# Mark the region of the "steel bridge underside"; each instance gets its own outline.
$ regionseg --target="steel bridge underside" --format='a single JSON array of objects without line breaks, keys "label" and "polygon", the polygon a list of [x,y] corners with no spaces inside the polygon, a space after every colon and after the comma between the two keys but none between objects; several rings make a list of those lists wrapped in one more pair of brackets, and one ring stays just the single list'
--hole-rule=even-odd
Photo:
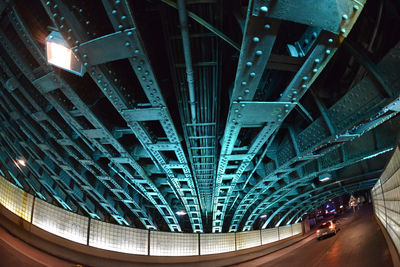
[{"label": "steel bridge underside", "polygon": [[[277,226],[298,221],[309,211],[334,197],[372,188],[388,160],[400,129],[399,105],[400,85],[400,45],[399,39],[375,60],[360,52],[350,34],[367,1],[331,0],[324,4],[311,1],[295,1],[287,7],[287,1],[272,1],[250,0],[248,5],[234,10],[237,25],[229,27],[224,19],[229,11],[223,1],[150,1],[146,3],[104,0],[96,8],[80,1],[37,1],[0,1],[0,143],[0,173],[15,184],[38,197],[75,212],[106,221],[142,228],[181,232],[225,232],[248,231],[260,224],[260,216],[266,213],[267,219],[261,227]],[[44,38],[53,30],[59,31],[86,70],[84,77],[75,76],[47,64]],[[341,49],[346,50],[348,59],[362,66],[340,96],[328,105],[321,95],[335,93],[321,89],[322,79],[336,75],[334,66],[344,54]],[[317,177],[328,172],[333,177],[327,182],[321,183]],[[26,160],[26,167],[18,166],[17,160],[20,156]],[[144,23],[149,15],[155,16],[153,24]],[[186,210],[187,216],[177,216],[178,210]],[[231,67],[227,59],[234,58],[235,66]],[[286,34],[293,25],[293,34]]]}]

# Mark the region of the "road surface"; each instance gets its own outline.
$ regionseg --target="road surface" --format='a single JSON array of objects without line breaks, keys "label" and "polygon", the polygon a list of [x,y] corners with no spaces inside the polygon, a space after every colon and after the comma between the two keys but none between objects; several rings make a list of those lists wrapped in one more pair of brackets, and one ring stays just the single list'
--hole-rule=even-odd
[{"label": "road surface", "polygon": [[334,236],[318,241],[315,234],[292,246],[248,262],[243,263],[237,266],[263,266],[267,267],[271,266],[284,267],[311,266],[320,267],[347,267],[369,267],[388,267],[393,266],[390,254],[384,237],[374,217],[372,210],[371,205],[366,205],[360,209],[357,213],[351,214],[343,219],[339,219],[341,230]]}]

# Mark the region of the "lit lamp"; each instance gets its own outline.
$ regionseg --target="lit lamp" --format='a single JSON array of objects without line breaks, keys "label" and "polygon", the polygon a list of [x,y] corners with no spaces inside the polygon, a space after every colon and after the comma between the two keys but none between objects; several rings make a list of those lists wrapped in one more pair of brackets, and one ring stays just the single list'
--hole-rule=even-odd
[{"label": "lit lamp", "polygon": [[331,179],[331,175],[328,173],[323,173],[325,174],[321,174],[319,177],[319,181],[321,182],[325,182]]},{"label": "lit lamp", "polygon": [[184,210],[180,210],[176,212],[177,215],[182,216],[186,215],[187,214]]},{"label": "lit lamp", "polygon": [[18,159],[17,161],[19,165],[24,166],[26,166],[26,163],[24,159]]},{"label": "lit lamp", "polygon": [[48,63],[70,72],[80,76],[83,76],[85,72],[84,66],[80,63],[78,59],[74,54],[69,46],[60,33],[56,31],[52,31],[48,37],[47,35],[46,42],[46,51],[47,59]]}]

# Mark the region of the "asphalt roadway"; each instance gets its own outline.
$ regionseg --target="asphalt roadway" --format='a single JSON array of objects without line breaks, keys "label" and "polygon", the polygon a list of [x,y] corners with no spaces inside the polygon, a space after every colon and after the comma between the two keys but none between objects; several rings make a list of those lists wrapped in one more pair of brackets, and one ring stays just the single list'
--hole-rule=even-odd
[{"label": "asphalt roadway", "polygon": [[393,266],[390,254],[384,237],[374,217],[371,205],[365,205],[360,210],[355,213],[351,213],[339,220],[341,230],[335,235],[318,241],[315,233],[301,241],[289,247],[245,263],[236,266],[247,266],[245,267],[258,266],[297,267],[297,266],[324,267],[370,267],[385,267]]}]

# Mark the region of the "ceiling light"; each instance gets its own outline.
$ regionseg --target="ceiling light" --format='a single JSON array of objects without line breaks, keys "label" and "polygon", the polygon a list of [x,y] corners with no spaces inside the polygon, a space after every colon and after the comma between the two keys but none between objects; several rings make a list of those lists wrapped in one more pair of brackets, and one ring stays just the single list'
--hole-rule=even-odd
[{"label": "ceiling light", "polygon": [[21,159],[18,159],[17,161],[19,165],[26,166],[26,164],[25,160]]},{"label": "ceiling light", "polygon": [[321,182],[324,182],[329,180],[331,179],[331,175],[328,173],[323,173],[325,174],[321,174],[319,177],[319,181]]},{"label": "ceiling light", "polygon": [[72,51],[72,50],[59,32],[53,30],[46,39],[46,51],[47,59],[48,63],[70,72],[80,76],[84,76],[85,70],[82,65]]},{"label": "ceiling light", "polygon": [[268,216],[264,214],[265,215],[261,215],[260,218],[264,219]]},{"label": "ceiling light", "polygon": [[180,216],[186,215],[187,213],[183,210],[179,210],[181,211],[177,211],[176,214]]}]

